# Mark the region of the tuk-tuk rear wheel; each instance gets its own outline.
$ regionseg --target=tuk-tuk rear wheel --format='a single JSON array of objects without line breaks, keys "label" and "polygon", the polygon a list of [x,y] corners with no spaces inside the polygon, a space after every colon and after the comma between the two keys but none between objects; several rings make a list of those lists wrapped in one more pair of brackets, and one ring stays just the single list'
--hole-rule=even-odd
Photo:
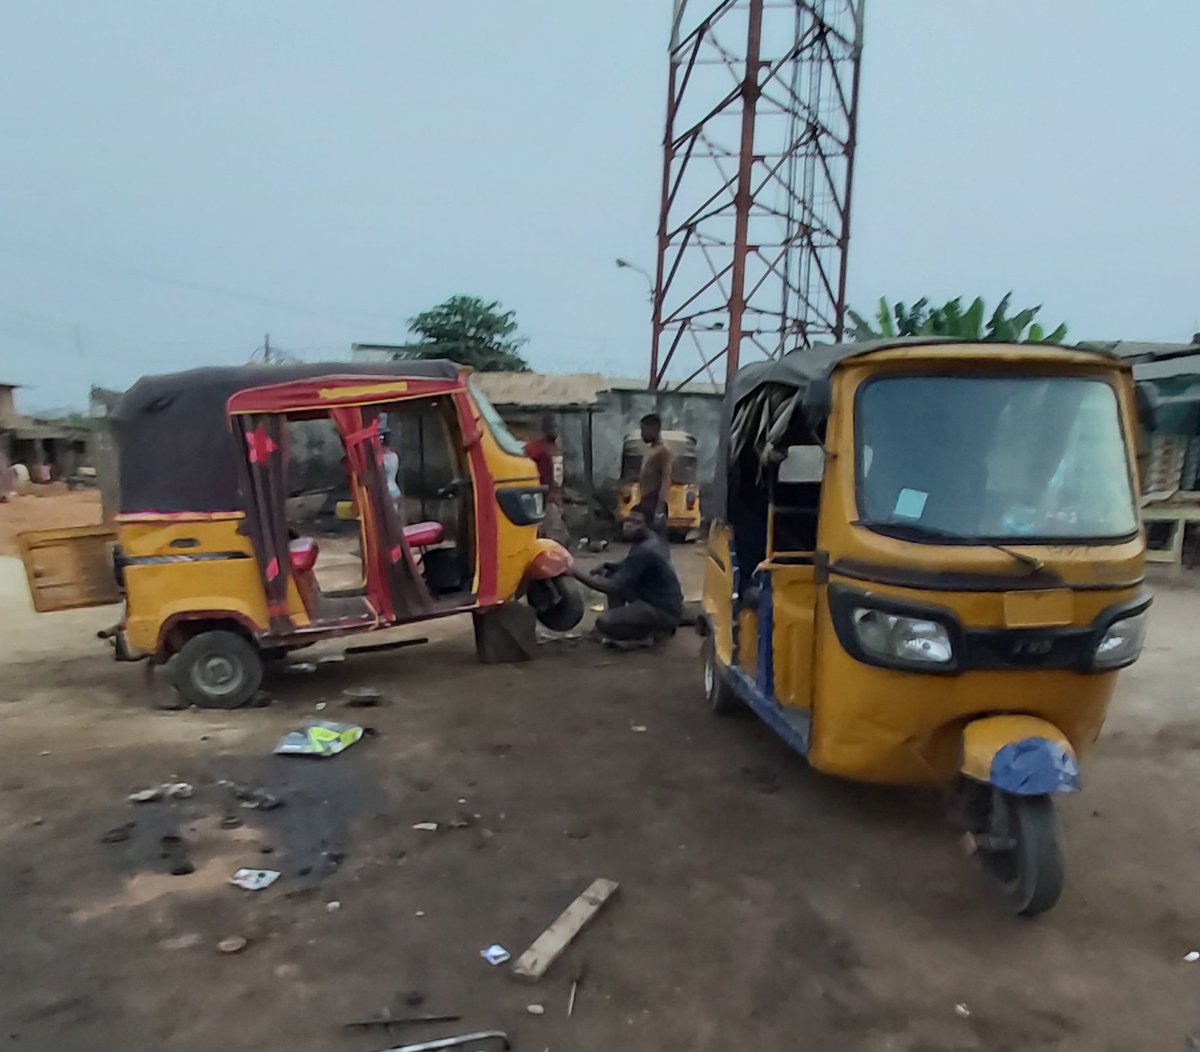
[{"label": "tuk-tuk rear wheel", "polygon": [[992,805],[993,809],[1003,809],[1003,813],[994,815],[988,826],[1001,832],[1008,845],[980,850],[981,863],[1019,915],[1029,917],[1045,912],[1054,906],[1060,898],[1064,883],[1064,863],[1053,799],[1049,796],[1019,796],[994,790]]},{"label": "tuk-tuk rear wheel", "polygon": [[703,670],[705,694],[709,706],[714,713],[723,714],[735,711],[740,705],[739,699],[728,683],[717,659],[713,637],[711,631],[705,636],[702,647],[703,655]]},{"label": "tuk-tuk rear wheel", "polygon": [[186,700],[197,707],[219,709],[235,709],[247,703],[260,686],[263,674],[263,661],[257,648],[248,640],[234,632],[222,630],[212,630],[198,634],[187,641],[171,661],[172,680],[177,691]]}]

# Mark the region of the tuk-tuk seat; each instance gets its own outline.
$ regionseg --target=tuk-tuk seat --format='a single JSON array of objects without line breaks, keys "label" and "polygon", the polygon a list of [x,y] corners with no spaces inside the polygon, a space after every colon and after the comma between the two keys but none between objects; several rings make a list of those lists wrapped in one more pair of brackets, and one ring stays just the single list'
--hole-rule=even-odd
[{"label": "tuk-tuk seat", "polygon": [[403,533],[410,546],[420,548],[426,547],[441,543],[444,539],[444,526],[438,521],[424,521],[403,527]]}]

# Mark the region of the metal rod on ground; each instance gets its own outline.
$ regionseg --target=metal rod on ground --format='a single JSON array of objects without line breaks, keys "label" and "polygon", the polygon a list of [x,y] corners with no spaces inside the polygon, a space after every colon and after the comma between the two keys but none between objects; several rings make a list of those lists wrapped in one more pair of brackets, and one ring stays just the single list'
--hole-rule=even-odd
[{"label": "metal rod on ground", "polygon": [[494,1039],[502,1042],[501,1049],[511,1049],[511,1043],[506,1033],[502,1031],[495,1030],[473,1033],[438,1039],[419,1043],[392,1047],[382,1052],[430,1052],[440,1049],[459,1047],[475,1041],[482,1041]]}]

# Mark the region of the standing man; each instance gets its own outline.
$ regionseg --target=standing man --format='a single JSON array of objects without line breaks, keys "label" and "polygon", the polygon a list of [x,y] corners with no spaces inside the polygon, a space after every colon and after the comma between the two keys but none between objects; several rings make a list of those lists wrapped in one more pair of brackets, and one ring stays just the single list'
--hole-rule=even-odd
[{"label": "standing man", "polygon": [[547,537],[565,545],[569,539],[565,524],[563,505],[564,457],[558,442],[559,433],[556,418],[552,415],[545,415],[541,421],[541,438],[527,443],[525,452],[537,464],[539,483],[547,488],[545,512],[545,517],[539,529],[539,536]]},{"label": "standing man", "polygon": [[637,507],[650,527],[661,536],[665,537],[667,532],[669,498],[672,472],[672,455],[662,439],[662,421],[658,414],[650,413],[640,420],[641,436],[647,447],[643,455],[639,478],[640,501]]},{"label": "standing man", "polygon": [[683,596],[679,579],[671,563],[669,550],[665,541],[650,528],[642,511],[635,507],[623,524],[623,536],[634,544],[623,562],[606,564],[601,572],[584,571],[576,563],[568,572],[583,584],[608,596],[608,610],[597,619],[596,627],[601,636],[617,643],[646,644],[670,637],[679,624],[683,611]]},{"label": "standing man", "polygon": [[389,496],[394,506],[399,512],[402,492],[399,482],[399,455],[391,446],[391,429],[381,429],[380,438],[383,451],[383,472]]}]

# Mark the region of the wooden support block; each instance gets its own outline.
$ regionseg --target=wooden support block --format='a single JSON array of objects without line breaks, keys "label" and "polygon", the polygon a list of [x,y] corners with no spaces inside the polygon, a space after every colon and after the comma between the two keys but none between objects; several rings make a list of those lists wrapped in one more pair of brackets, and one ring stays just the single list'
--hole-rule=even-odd
[{"label": "wooden support block", "polygon": [[599,877],[539,936],[514,964],[513,970],[516,975],[531,980],[540,979],[576,936],[594,917],[619,888],[619,883]]}]

